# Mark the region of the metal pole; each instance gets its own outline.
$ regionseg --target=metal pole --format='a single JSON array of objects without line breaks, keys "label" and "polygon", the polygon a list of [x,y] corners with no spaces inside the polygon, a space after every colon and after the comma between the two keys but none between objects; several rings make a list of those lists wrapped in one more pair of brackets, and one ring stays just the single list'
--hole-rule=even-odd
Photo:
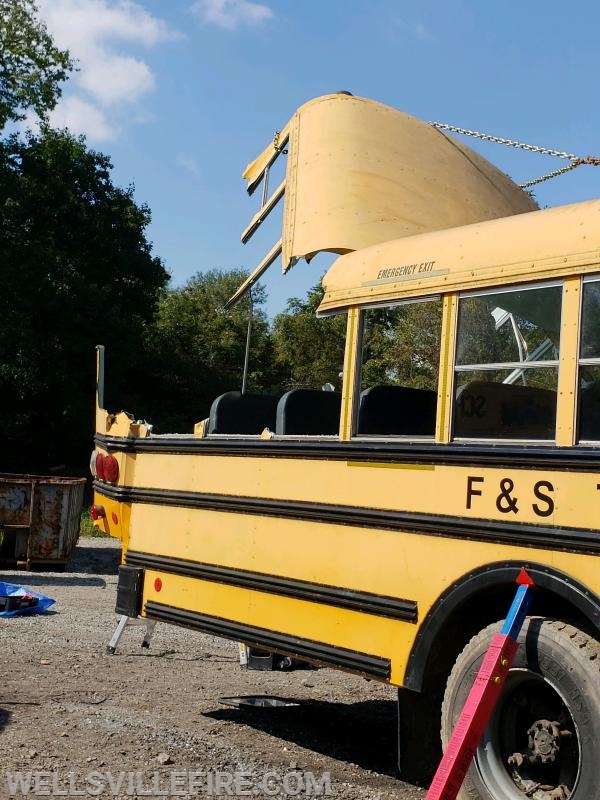
[{"label": "metal pole", "polygon": [[242,386],[241,391],[242,395],[246,393],[247,378],[251,337],[252,332],[253,310],[252,291],[250,287],[248,291],[249,303],[249,312],[245,355],[243,371]]},{"label": "metal pole", "polygon": [[98,408],[104,408],[104,391],[105,369],[105,347],[102,345],[96,345],[97,357],[97,369],[96,392],[96,400]]},{"label": "metal pole", "polygon": [[269,179],[269,166],[266,166],[264,173],[263,183],[262,202],[262,208],[266,205],[268,199]]}]

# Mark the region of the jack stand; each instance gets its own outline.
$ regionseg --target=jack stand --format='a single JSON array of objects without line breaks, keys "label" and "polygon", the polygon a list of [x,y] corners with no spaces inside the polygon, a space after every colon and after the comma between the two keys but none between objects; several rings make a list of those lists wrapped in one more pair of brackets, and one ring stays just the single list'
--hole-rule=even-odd
[{"label": "jack stand", "polygon": [[523,568],[517,578],[518,589],[501,632],[493,637],[473,685],[427,794],[425,800],[455,800],[459,791],[501,691],[518,647],[517,639],[529,609],[534,581]]},{"label": "jack stand", "polygon": [[141,647],[147,649],[149,648],[151,639],[155,629],[156,621],[141,617],[133,618],[121,614],[119,621],[111,639],[106,649],[107,654],[113,655],[116,651],[117,645],[127,625],[134,625],[145,624],[146,628],[145,634],[142,642]]}]

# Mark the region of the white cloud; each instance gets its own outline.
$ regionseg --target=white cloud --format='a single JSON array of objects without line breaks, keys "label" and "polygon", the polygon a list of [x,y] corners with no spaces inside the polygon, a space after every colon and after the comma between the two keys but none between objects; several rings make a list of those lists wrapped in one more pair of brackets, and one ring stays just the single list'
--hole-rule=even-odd
[{"label": "white cloud", "polygon": [[93,104],[78,96],[69,96],[64,98],[54,110],[49,115],[50,123],[54,128],[68,128],[74,135],[85,134],[92,140],[101,141],[111,141],[117,138],[119,131],[117,127],[110,124],[102,110]]},{"label": "white cloud", "polygon": [[132,57],[113,55],[112,57],[91,62],[86,70],[82,70],[79,80],[79,85],[93,96],[100,105],[107,106],[123,103],[134,103],[154,88],[155,82],[154,75],[146,63]]},{"label": "white cloud", "polygon": [[135,42],[148,46],[152,46],[178,35],[169,29],[165,21],[155,17],[139,4],[130,0],[38,0],[38,6],[57,44],[61,47],[77,48],[83,50],[89,46],[97,46],[104,41],[109,43],[116,39]]},{"label": "white cloud", "polygon": [[240,25],[257,25],[273,17],[273,12],[270,7],[260,3],[250,2],[250,0],[196,0],[192,6],[192,11],[200,16],[203,21],[231,30],[236,28]]},{"label": "white cloud", "polygon": [[62,119],[68,120],[66,124],[75,132],[86,133],[91,140],[105,140],[115,138],[119,129],[115,121],[127,114],[128,119],[135,117],[131,107],[139,103],[155,86],[155,76],[146,61],[122,51],[124,47],[152,47],[180,36],[169,28],[166,23],[132,0],[38,0],[40,13],[58,46],[69,49],[79,68],[72,76],[65,88],[65,96],[50,117],[54,125]]}]

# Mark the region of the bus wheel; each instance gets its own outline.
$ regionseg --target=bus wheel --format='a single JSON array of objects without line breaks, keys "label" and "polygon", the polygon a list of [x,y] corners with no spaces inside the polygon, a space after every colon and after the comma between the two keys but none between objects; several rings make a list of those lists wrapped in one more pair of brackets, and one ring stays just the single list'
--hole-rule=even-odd
[{"label": "bus wheel", "polygon": [[[600,800],[598,769],[600,762],[600,643],[573,626],[560,621],[530,616],[526,621],[519,638],[519,648],[501,694],[458,797],[462,800],[568,800]],[[493,635],[502,628],[500,623],[488,627],[474,637],[459,656],[449,677],[442,707],[441,736],[445,748],[463,707]]]}]

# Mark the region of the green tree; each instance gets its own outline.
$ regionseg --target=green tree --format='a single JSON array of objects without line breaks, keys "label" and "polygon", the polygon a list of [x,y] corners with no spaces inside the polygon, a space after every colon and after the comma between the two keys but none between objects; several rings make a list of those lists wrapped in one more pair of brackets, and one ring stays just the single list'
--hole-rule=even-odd
[{"label": "green tree", "polygon": [[42,118],[54,107],[61,94],[61,84],[68,76],[74,66],[68,52],[56,48],[44,24],[37,16],[37,7],[32,0],[0,0],[0,129],[4,128],[7,122],[23,120],[29,108]]},{"label": "green tree", "polygon": [[346,328],[346,314],[341,314],[324,318],[318,318],[315,313],[323,297],[323,290],[320,282],[310,290],[306,299],[293,298],[289,300],[285,311],[275,317],[273,331],[275,354],[282,373],[283,389],[290,389],[302,387],[320,388],[326,383],[331,383],[338,392],[341,388],[340,372],[343,368]]},{"label": "green tree", "polygon": [[[161,300],[153,333],[154,366],[151,370],[153,390],[148,412],[149,419],[164,431],[190,432],[195,422],[207,417],[213,400],[224,392],[241,388],[250,304],[248,296],[242,300],[230,311],[225,311],[225,303],[247,276],[244,270],[225,271],[213,270],[193,276],[183,287],[171,290]],[[269,326],[262,307],[266,296],[264,288],[259,285],[252,289],[253,320],[247,391],[268,391],[276,380]]]},{"label": "green tree", "polygon": [[144,362],[148,326],[153,318],[158,297],[169,279],[161,261],[153,256],[144,232],[151,218],[147,207],[135,204],[132,188],[120,189],[111,182],[109,158],[86,148],[84,141],[63,132],[45,131],[41,136],[28,135],[23,141],[14,136],[0,144],[0,261],[2,268],[0,299],[0,455],[0,469],[43,469],[62,463],[82,469],[91,445],[94,381],[94,344],[105,343],[109,356],[107,393],[112,409],[133,403],[138,372]]},{"label": "green tree", "polygon": [[365,318],[361,380],[362,388],[383,384],[391,384],[422,389],[435,389],[437,385],[440,349],[442,306],[440,300],[405,304],[394,307],[367,310]]}]

